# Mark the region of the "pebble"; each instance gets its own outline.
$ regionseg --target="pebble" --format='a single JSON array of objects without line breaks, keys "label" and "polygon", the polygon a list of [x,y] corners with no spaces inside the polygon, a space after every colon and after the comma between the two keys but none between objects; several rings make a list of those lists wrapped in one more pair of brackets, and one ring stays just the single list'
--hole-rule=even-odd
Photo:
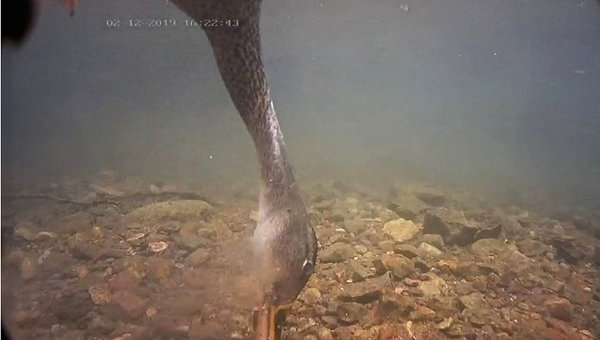
[{"label": "pebble", "polygon": [[110,292],[107,284],[97,284],[93,285],[88,288],[88,292],[93,303],[97,305],[101,305],[106,304],[110,302]]},{"label": "pebble", "polygon": [[321,295],[320,291],[316,288],[308,288],[302,293],[301,298],[307,305],[313,305],[319,303],[321,300]]},{"label": "pebble", "polygon": [[27,280],[31,279],[36,276],[37,272],[37,266],[34,260],[31,259],[31,258],[27,256],[22,259],[20,266],[21,273],[21,277],[25,280]]},{"label": "pebble", "polygon": [[157,253],[161,252],[167,249],[168,247],[168,243],[163,241],[158,241],[160,242],[152,242],[148,244],[148,247],[152,252]]}]

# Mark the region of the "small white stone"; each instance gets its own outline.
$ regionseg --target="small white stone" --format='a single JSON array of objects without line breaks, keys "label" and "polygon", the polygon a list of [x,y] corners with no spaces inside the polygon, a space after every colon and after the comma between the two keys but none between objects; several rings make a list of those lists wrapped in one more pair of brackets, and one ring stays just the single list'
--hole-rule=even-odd
[{"label": "small white stone", "polygon": [[168,245],[167,243],[163,241],[158,241],[160,242],[153,242],[148,244],[149,249],[154,252],[156,253],[161,252],[167,249]]}]

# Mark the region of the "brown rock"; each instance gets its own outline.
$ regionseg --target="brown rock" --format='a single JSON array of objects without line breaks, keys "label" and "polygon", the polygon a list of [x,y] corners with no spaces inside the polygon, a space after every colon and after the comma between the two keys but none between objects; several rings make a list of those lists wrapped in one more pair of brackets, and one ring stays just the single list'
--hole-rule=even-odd
[{"label": "brown rock", "polygon": [[355,283],[344,285],[344,289],[338,297],[341,301],[350,302],[367,303],[372,302],[380,298],[383,293],[383,289],[390,288],[392,287],[392,281],[388,272],[388,275],[383,275],[379,277],[367,280],[363,282]]},{"label": "brown rock", "polygon": [[116,291],[112,296],[112,301],[121,308],[122,311],[125,312],[126,316],[132,319],[136,319],[140,317],[145,313],[148,302],[146,299],[142,298],[131,292],[127,291]]},{"label": "brown rock", "polygon": [[368,314],[368,310],[362,305],[358,303],[352,302],[348,302],[346,303],[342,303],[338,305],[337,310],[337,316],[339,320],[347,324],[351,324],[362,321]]},{"label": "brown rock", "polygon": [[394,255],[389,255],[385,254],[381,256],[381,261],[384,267],[391,272],[396,279],[401,280],[411,274],[414,270],[412,262],[406,258],[402,256]]},{"label": "brown rock", "polygon": [[97,305],[108,304],[110,301],[110,292],[107,284],[97,284],[93,285],[88,288],[88,292],[93,303]]},{"label": "brown rock", "polygon": [[184,284],[192,288],[201,288],[205,287],[206,283],[205,284],[206,276],[206,272],[198,269],[185,268],[183,271],[182,280]]},{"label": "brown rock", "polygon": [[174,261],[164,258],[159,258],[153,257],[149,259],[149,273],[155,278],[159,280],[164,280],[169,278],[171,274],[174,265]]},{"label": "brown rock", "polygon": [[415,311],[410,312],[409,316],[408,318],[413,321],[420,321],[431,320],[435,317],[436,313],[431,309],[427,307],[423,306],[418,306]]},{"label": "brown rock", "polygon": [[114,291],[127,290],[132,289],[136,289],[140,282],[140,278],[133,272],[129,270],[123,270],[114,276],[110,282],[110,288]]},{"label": "brown rock", "polygon": [[192,267],[196,267],[201,265],[208,261],[210,258],[210,252],[206,249],[200,248],[198,249],[197,249],[189,255],[187,257],[184,262],[187,265]]},{"label": "brown rock", "polygon": [[544,305],[549,315],[555,318],[566,321],[571,321],[573,318],[573,307],[570,301],[564,298],[555,297],[551,297],[544,302]]},{"label": "brown rock", "polygon": [[351,245],[345,243],[336,243],[326,248],[319,253],[319,257],[321,262],[326,263],[337,263],[345,261],[351,259],[354,255],[354,251]]}]

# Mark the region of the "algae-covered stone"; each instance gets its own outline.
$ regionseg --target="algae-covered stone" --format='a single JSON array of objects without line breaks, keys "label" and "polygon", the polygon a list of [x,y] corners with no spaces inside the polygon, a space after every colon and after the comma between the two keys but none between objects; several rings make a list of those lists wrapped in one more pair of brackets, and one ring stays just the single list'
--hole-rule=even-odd
[{"label": "algae-covered stone", "polygon": [[203,264],[209,260],[210,256],[210,252],[206,249],[205,249],[199,248],[201,249],[197,249],[193,252],[185,259],[185,263],[189,266],[194,267],[196,267]]},{"label": "algae-covered stone", "polygon": [[323,250],[319,253],[320,261],[324,263],[336,263],[345,261],[350,259],[354,256],[354,251],[352,247],[348,244],[338,242]]},{"label": "algae-covered stone", "polygon": [[198,200],[174,200],[176,201],[171,201],[155,203],[150,204],[136,209],[127,214],[127,218],[131,221],[136,221],[147,224],[155,224],[161,222],[172,220],[186,221],[187,220],[205,220],[212,213],[213,209],[212,205],[204,201]]}]

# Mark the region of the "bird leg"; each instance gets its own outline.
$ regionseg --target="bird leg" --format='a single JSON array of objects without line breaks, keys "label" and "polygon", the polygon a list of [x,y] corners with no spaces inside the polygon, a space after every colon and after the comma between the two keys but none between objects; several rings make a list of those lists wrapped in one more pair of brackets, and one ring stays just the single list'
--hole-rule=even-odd
[{"label": "bird leg", "polygon": [[255,340],[279,340],[281,336],[281,323],[285,318],[285,313],[290,305],[274,305],[270,303],[268,299],[263,299],[263,303],[261,307],[257,308],[253,311],[253,325],[255,333]]}]

